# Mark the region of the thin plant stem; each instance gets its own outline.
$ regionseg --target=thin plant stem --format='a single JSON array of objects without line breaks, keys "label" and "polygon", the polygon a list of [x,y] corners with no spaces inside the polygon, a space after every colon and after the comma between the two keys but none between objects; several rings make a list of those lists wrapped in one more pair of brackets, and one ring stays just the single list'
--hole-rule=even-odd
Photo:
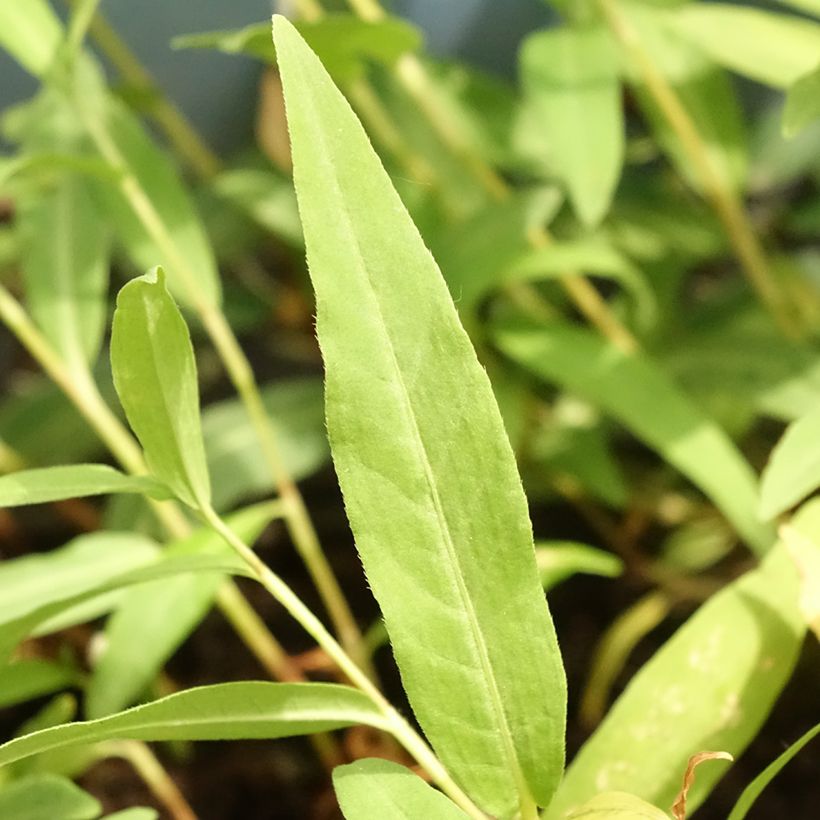
[{"label": "thin plant stem", "polygon": [[[459,123],[452,118],[446,108],[439,104],[437,90],[431,82],[424,64],[411,52],[399,58],[394,68],[396,77],[448,149],[467,169],[494,200],[503,201],[511,196],[511,187],[475,150],[463,133]],[[569,271],[558,278],[560,284],[581,314],[606,338],[624,353],[632,353],[640,347],[633,335],[614,314],[596,288],[581,273]],[[384,19],[386,14],[378,0],[347,0],[349,6],[361,19],[374,22]],[[508,289],[518,302],[541,302],[541,296],[529,285],[515,285]],[[544,228],[528,233],[528,240],[533,247],[542,247],[553,241],[548,231]]]},{"label": "thin plant stem", "polygon": [[70,52],[75,53],[82,47],[82,43],[90,26],[101,0],[75,0],[72,5],[72,12],[66,35],[66,46]]},{"label": "thin plant stem", "polygon": [[174,781],[150,748],[143,742],[133,740],[107,741],[99,746],[106,756],[122,758],[130,764],[160,803],[164,806],[173,820],[198,820],[196,814]]},{"label": "thin plant stem", "polygon": [[[99,12],[91,18],[88,30],[92,40],[124,79],[145,98],[151,101],[147,111],[164,131],[177,152],[197,175],[205,179],[212,177],[220,170],[221,164],[219,158],[207,145],[180,110],[168,100],[151,75],[118,34]],[[70,6],[76,7],[87,0],[67,0]]]},{"label": "thin plant stem", "polygon": [[784,334],[793,337],[795,332],[781,292],[773,277],[763,249],[740,199],[724,181],[710,157],[706,145],[695,124],[676,92],[643,46],[638,33],[621,11],[615,0],[597,0],[610,29],[638,70],[648,91],[678,138],[683,149],[699,173],[705,194],[723,225],[746,277],[757,293],[760,300]]},{"label": "thin plant stem", "polygon": [[[120,189],[135,214],[179,278],[215,347],[236,390],[245,407],[287,511],[285,522],[292,539],[307,568],[343,644],[364,664],[368,664],[360,631],[343,593],[322,549],[316,532],[299,491],[284,465],[274,433],[250,365],[233,331],[219,308],[202,297],[196,275],[102,122],[78,100],[77,110],[89,135],[105,160],[117,171]],[[368,667],[369,674],[376,674]]]},{"label": "thin plant stem", "polygon": [[485,816],[453,780],[424,739],[418,734],[386,699],[368,676],[330,633],[322,623],[287,584],[263,562],[221,518],[211,507],[205,507],[200,510],[205,522],[227,542],[245,562],[261,585],[273,596],[319,645],[344,673],[352,684],[367,696],[380,711],[385,719],[384,727],[424,769],[438,786],[471,817],[486,820]]},{"label": "thin plant stem", "polygon": [[[19,303],[4,287],[0,284],[0,318],[47,374],[72,402],[126,471],[135,474],[146,474],[147,467],[138,444],[105,402],[91,376],[76,368],[72,371],[51,346]],[[295,681],[305,679],[302,673],[231,580],[226,580],[218,589],[216,601],[220,611],[266,672],[275,680]],[[185,538],[192,530],[190,522],[174,502],[149,500],[152,510],[172,538]],[[332,736],[314,736],[314,746],[328,770],[344,759]]]}]

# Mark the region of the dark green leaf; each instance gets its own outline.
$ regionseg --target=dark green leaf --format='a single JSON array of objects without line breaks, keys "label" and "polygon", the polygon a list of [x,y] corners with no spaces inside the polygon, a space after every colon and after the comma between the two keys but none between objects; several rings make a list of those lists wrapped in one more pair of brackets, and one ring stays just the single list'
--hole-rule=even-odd
[{"label": "dark green leaf", "polygon": [[210,484],[201,431],[196,363],[188,329],[180,312],[167,290],[163,271],[158,268],[126,284],[118,294],[112,329],[111,358],[115,387],[130,424],[142,444],[151,471],[182,500],[193,507],[207,506],[210,500]]},{"label": "dark green leaf", "polygon": [[387,760],[366,758],[350,764],[336,767],[333,772],[333,785],[341,808],[346,820],[370,820],[377,817],[381,820],[464,820],[468,816],[446,797],[404,766]]},{"label": "dark green leaf", "polygon": [[114,493],[138,493],[161,499],[170,497],[167,488],[149,476],[129,476],[107,465],[95,464],[74,465],[47,467],[21,471],[0,477],[0,508],[36,504],[61,500]]},{"label": "dark green leaf", "polygon": [[326,403],[331,447],[354,534],[371,585],[383,611],[397,661],[415,714],[441,757],[472,795],[493,813],[513,812],[528,788],[540,804],[548,803],[562,771],[565,706],[565,683],[554,631],[538,580],[525,498],[490,385],[460,324],[442,277],[349,106],[292,26],[276,16],[274,26],[293,150],[295,178],[312,279],[317,292],[318,334],[326,366]]},{"label": "dark green leaf", "polygon": [[0,747],[0,766],[46,751],[110,739],[167,740],[211,740],[270,739],[322,732],[357,724],[384,728],[384,720],[380,712],[365,695],[347,686],[319,683],[293,684],[257,682],[238,682],[193,688],[99,720],[74,723],[43,730],[11,741]]}]

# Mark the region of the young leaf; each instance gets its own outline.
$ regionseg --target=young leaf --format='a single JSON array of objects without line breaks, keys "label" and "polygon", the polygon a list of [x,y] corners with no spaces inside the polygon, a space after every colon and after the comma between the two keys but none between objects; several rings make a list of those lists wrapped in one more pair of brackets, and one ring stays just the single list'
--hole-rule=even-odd
[{"label": "young leaf", "polygon": [[326,368],[326,408],[331,447],[354,534],[372,588],[380,604],[409,699],[422,726],[445,764],[484,807],[498,815],[514,811],[520,799],[547,805],[562,771],[565,710],[565,682],[554,630],[538,580],[526,502],[491,387],[460,324],[443,280],[349,105],[291,25],[277,15],[274,28],[292,142],[295,179],[311,275],[317,295],[318,333]]},{"label": "young leaf", "polygon": [[609,577],[617,577],[623,570],[623,563],[618,557],[610,553],[580,543],[564,542],[544,542],[536,542],[536,560],[543,588],[547,591],[575,574],[588,574]]},{"label": "young leaf", "polygon": [[201,431],[197,374],[193,348],[186,323],[166,288],[163,270],[155,267],[151,272],[128,283],[119,292],[113,320],[111,343],[111,361],[115,386],[129,422],[144,448],[146,459],[153,473],[168,485],[181,500],[193,507],[207,506],[210,499],[210,486]]},{"label": "young leaf", "polygon": [[624,155],[624,129],[618,73],[617,53],[605,28],[562,28],[535,33],[525,40],[520,55],[523,90],[532,115],[538,117],[546,134],[551,165],[565,184],[574,208],[580,219],[589,226],[597,225],[607,212],[620,176]]},{"label": "young leaf", "polygon": [[[148,686],[156,674],[212,607],[214,598],[225,577],[219,575],[197,573],[157,581],[128,590],[105,627],[105,648],[96,662],[86,689],[85,714],[92,719],[111,714],[131,705]],[[205,527],[185,539],[168,545],[164,551],[165,557],[205,554],[228,555],[231,551],[219,535]],[[225,519],[230,527],[247,543],[253,543],[270,520],[275,508],[269,502],[251,507]]]},{"label": "young leaf", "polygon": [[778,88],[788,88],[803,75],[817,67],[820,50],[820,24],[794,16],[774,13],[765,10],[720,3],[688,3],[670,13],[669,20],[675,31],[690,40],[693,45],[709,54],[715,61],[743,75]]},{"label": "young leaf", "polygon": [[784,767],[813,739],[820,733],[820,723],[803,735],[783,752],[746,787],[733,808],[727,820],[744,820],[750,810],[762,792]]},{"label": "young leaf", "polygon": [[818,67],[807,74],[802,76],[789,88],[783,115],[783,132],[786,137],[793,137],[801,130],[820,117],[820,61]]},{"label": "young leaf", "polygon": [[59,20],[47,0],[27,0],[23,4],[12,0],[4,0],[0,5],[0,46],[7,51],[28,71],[37,76],[45,74],[51,65],[62,38],[62,28]]},{"label": "young leaf", "polygon": [[0,767],[45,751],[111,739],[169,740],[212,740],[271,739],[323,732],[358,724],[384,729],[385,725],[380,711],[367,696],[348,686],[320,683],[291,684],[259,682],[236,682],[193,688],[98,720],[73,723],[44,730],[12,740],[0,746]]},{"label": "young leaf", "polygon": [[656,807],[633,795],[624,792],[610,791],[596,796],[568,816],[568,820],[668,820],[668,815]]},{"label": "young leaf", "polygon": [[[602,789],[626,790],[656,805],[670,805],[676,797],[689,756],[705,749],[721,749],[737,757],[755,736],[790,675],[807,629],[798,606],[798,575],[784,545],[780,544],[768,554],[761,566],[738,579],[709,600],[636,675],[592,737],[588,740],[568,769],[548,816],[550,820],[566,817],[569,812]],[[724,764],[712,764],[700,772],[688,796],[691,811],[703,801],[725,770]],[[820,534],[820,504],[807,504],[794,519],[794,526],[803,534],[817,538]]]},{"label": "young leaf", "polygon": [[101,343],[106,321],[108,269],[108,240],[105,222],[95,208],[86,181],[76,174],[60,174],[53,188],[39,194],[27,203],[25,197],[18,215],[21,245],[21,267],[25,282],[28,307],[44,334],[72,368],[84,370],[95,361]]},{"label": "young leaf", "polygon": [[784,512],[810,494],[820,486],[820,411],[814,410],[788,426],[784,434],[771,453],[770,459],[762,475],[760,499],[760,516],[767,521]]},{"label": "young leaf", "polygon": [[113,493],[138,493],[161,499],[169,498],[168,488],[151,477],[127,475],[109,466],[100,464],[80,464],[39,468],[20,471],[0,477],[0,508],[19,506]]},{"label": "young leaf", "polygon": [[0,787],[0,817],[16,820],[44,820],[44,818],[59,818],[59,820],[92,820],[100,815],[102,807],[96,799],[67,779],[50,774],[33,775]]},{"label": "young leaf", "polygon": [[704,491],[723,512],[753,549],[762,553],[774,542],[774,531],[760,523],[756,515],[757,489],[755,476],[728,436],[696,407],[684,393],[644,354],[623,354],[588,331],[557,323],[537,325],[521,321],[495,325],[494,341],[505,354],[540,377],[552,381],[594,403],[616,418],[636,436],[652,447]]},{"label": "young leaf", "polygon": [[370,820],[375,817],[385,820],[401,820],[405,818],[415,818],[429,820],[464,820],[468,816],[446,797],[404,766],[387,760],[366,758],[350,764],[336,767],[333,771],[333,785],[341,808],[346,820]]},{"label": "young leaf", "polygon": [[0,708],[4,708],[21,702],[53,693],[69,687],[78,682],[78,673],[70,667],[39,659],[28,659],[19,661],[0,668]]}]

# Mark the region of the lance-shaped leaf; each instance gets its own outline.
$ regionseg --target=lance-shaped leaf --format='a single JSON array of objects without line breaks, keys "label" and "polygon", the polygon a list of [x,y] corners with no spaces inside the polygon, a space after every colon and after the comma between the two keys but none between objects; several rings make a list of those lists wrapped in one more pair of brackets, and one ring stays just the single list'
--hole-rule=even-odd
[{"label": "lance-shaped leaf", "polygon": [[572,542],[536,542],[536,560],[542,584],[546,592],[566,579],[576,574],[587,574],[608,577],[617,577],[623,570],[623,563],[617,556],[584,544]]},{"label": "lance-shaped leaf", "polygon": [[356,118],[316,58],[287,21],[276,16],[274,26],[293,150],[295,180],[312,279],[317,294],[318,334],[326,367],[326,409],[331,447],[355,538],[372,588],[380,604],[409,699],[421,725],[447,766],[483,806],[495,814],[512,813],[528,789],[541,805],[548,803],[562,771],[565,709],[565,682],[554,630],[538,580],[526,501],[487,376],[480,366],[438,270]]},{"label": "lance-shaped leaf", "polygon": [[[783,543],[773,549],[758,569],[749,572],[710,599],[661,649],[632,680],[605,719],[569,767],[548,815],[550,820],[567,817],[573,809],[603,790],[625,790],[657,805],[670,805],[677,795],[689,756],[707,749],[721,749],[737,757],[753,739],[790,676],[807,628],[798,606],[799,576]],[[701,804],[727,767],[716,762],[700,770],[686,800],[691,812]],[[805,536],[816,538],[820,533],[820,503],[812,503],[802,508],[792,525]]]},{"label": "lance-shaped leaf", "polygon": [[504,353],[537,375],[582,396],[616,418],[635,435],[657,451],[704,491],[722,511],[754,550],[763,553],[774,543],[774,531],[757,519],[757,482],[752,470],[726,434],[709,418],[644,354],[623,354],[588,331],[556,322],[545,326],[517,321],[497,324],[494,329],[495,342]]},{"label": "lance-shaped leaf", "polygon": [[273,739],[328,731],[352,725],[363,724],[385,729],[385,721],[380,711],[364,694],[348,686],[319,683],[291,684],[259,682],[237,682],[194,688],[97,720],[57,726],[18,738],[0,746],[0,766],[46,751],[110,739],[169,740],[208,740]]},{"label": "lance-shaped leaf", "polygon": [[210,484],[201,430],[196,363],[187,325],[167,289],[163,269],[155,268],[151,272],[128,283],[120,291],[113,320],[111,343],[111,360],[115,387],[129,422],[144,448],[146,459],[153,473],[168,485],[181,500],[194,507],[206,506],[210,499]]},{"label": "lance-shaped leaf", "polygon": [[109,466],[100,464],[80,464],[23,470],[0,477],[0,508],[19,506],[114,493],[139,493],[158,498],[169,498],[168,488],[151,477],[127,475]]},{"label": "lance-shaped leaf", "polygon": [[817,68],[797,80],[789,89],[783,115],[783,131],[786,137],[792,137],[813,122],[820,118],[820,54]]},{"label": "lance-shaped leaf", "polygon": [[388,820],[403,818],[414,818],[430,820],[464,820],[468,816],[446,797],[404,766],[387,760],[369,758],[359,760],[351,764],[336,767],[333,771],[333,785],[341,808],[346,820],[369,820],[376,817]]},{"label": "lance-shaped leaf", "polygon": [[606,214],[621,172],[624,154],[624,129],[620,95],[617,54],[608,32],[600,27],[573,28],[564,27],[536,33],[527,38],[521,50],[522,81],[530,116],[537,119],[543,129],[551,166],[564,183],[576,213],[587,225],[596,225]]},{"label": "lance-shaped leaf", "polygon": [[21,702],[53,693],[77,684],[79,680],[78,671],[70,667],[40,659],[28,659],[19,661],[0,668],[0,708],[4,708]]},{"label": "lance-shaped leaf", "polygon": [[28,71],[37,76],[44,74],[51,65],[62,38],[62,28],[58,17],[46,0],[27,0],[23,4],[12,0],[0,0],[0,46],[6,50]]},{"label": "lance-shaped leaf", "polygon": [[43,820],[43,818],[60,818],[60,820],[92,820],[99,817],[102,807],[96,799],[78,787],[68,779],[51,774],[41,774],[24,778],[6,785],[0,791],[0,817],[18,820]]},{"label": "lance-shaped leaf", "polygon": [[105,223],[97,211],[85,180],[75,174],[61,174],[53,187],[24,202],[19,217],[22,256],[21,263],[29,309],[43,332],[71,367],[83,369],[93,363],[97,355],[105,326],[108,271],[108,241]]}]

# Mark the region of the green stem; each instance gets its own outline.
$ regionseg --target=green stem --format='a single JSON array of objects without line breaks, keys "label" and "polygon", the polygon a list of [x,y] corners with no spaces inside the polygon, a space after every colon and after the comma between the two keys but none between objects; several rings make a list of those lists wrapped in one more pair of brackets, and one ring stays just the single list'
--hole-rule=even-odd
[{"label": "green stem", "polygon": [[231,529],[210,506],[200,510],[204,519],[237,553],[246,563],[260,584],[273,596],[319,645],[344,673],[352,684],[366,695],[381,712],[385,719],[385,728],[417,761],[440,788],[470,816],[479,820],[486,820],[485,816],[452,779],[429,746],[386,699],[368,676],[328,631],[321,622],[284,581],[265,564]]},{"label": "green stem", "polygon": [[82,46],[83,41],[101,0],[76,0],[73,4],[73,10],[69,23],[66,38],[66,45],[70,53],[74,54],[78,52]]},{"label": "green stem", "polygon": [[369,663],[360,632],[344,595],[322,549],[300,493],[285,467],[266,411],[250,365],[222,311],[216,306],[202,297],[195,273],[179,249],[174,239],[102,122],[78,100],[77,109],[87,131],[103,157],[119,173],[119,187],[138,219],[178,277],[223,362],[227,372],[244,405],[282,499],[287,507],[286,525],[293,541],[309,572],[340,638],[349,651],[365,664]]},{"label": "green stem", "polygon": [[677,136],[684,151],[700,176],[705,194],[723,225],[743,270],[764,305],[785,335],[795,337],[794,325],[785,306],[782,293],[772,275],[768,261],[741,201],[724,180],[712,161],[705,142],[677,93],[643,46],[638,33],[621,11],[615,0],[598,0],[598,5],[612,32],[638,70],[648,91]]}]

